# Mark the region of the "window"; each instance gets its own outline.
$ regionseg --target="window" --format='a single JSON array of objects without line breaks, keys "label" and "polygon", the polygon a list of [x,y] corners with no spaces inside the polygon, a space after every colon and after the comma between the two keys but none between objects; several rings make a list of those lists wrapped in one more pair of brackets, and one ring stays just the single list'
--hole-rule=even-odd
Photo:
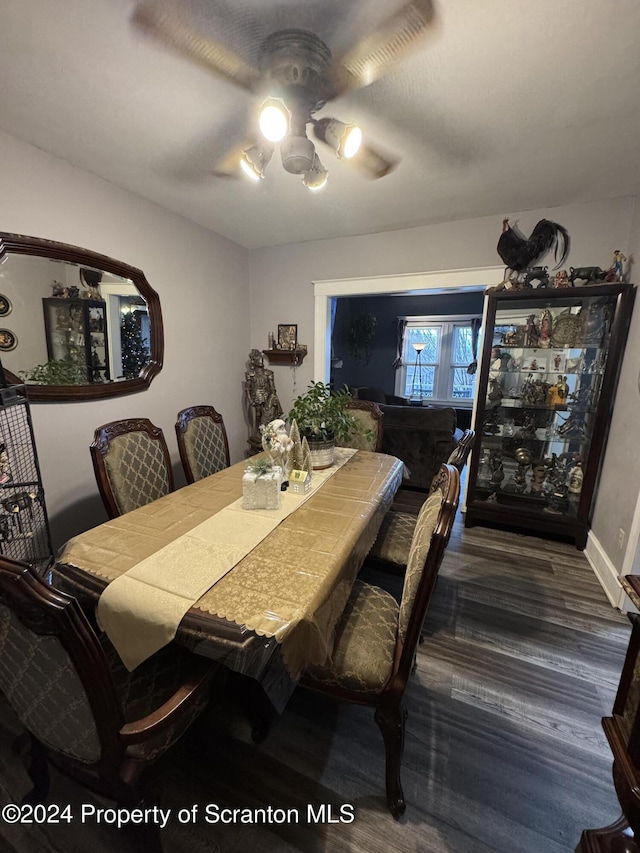
[{"label": "window", "polygon": [[448,403],[472,402],[475,391],[475,374],[469,374],[466,369],[474,359],[472,346],[471,317],[459,316],[443,318],[412,317],[407,319],[402,357],[403,365],[397,370],[396,393],[409,399]]}]

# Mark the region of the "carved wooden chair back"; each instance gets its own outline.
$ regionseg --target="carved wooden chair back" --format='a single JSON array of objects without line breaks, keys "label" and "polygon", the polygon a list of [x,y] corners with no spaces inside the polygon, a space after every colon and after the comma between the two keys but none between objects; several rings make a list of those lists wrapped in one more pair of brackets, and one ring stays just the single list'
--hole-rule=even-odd
[{"label": "carved wooden chair back", "polygon": [[228,467],[230,463],[228,440],[222,416],[211,406],[194,406],[178,412],[175,426],[180,456],[185,474],[188,483],[192,483]]},{"label": "carved wooden chair back", "polygon": [[459,499],[460,481],[458,468],[444,463],[433,481],[430,493],[419,514],[412,540],[400,604],[381,588],[359,581],[355,583],[341,620],[336,630],[336,639],[331,657],[325,664],[311,668],[303,678],[304,686],[340,700],[374,707],[376,721],[384,737],[386,758],[386,792],[389,809],[396,819],[405,811],[405,803],[400,778],[406,714],[402,707],[403,694],[414,663],[415,653],[428,605],[451,531]]},{"label": "carved wooden chair back", "polygon": [[475,430],[471,429],[466,429],[462,437],[458,442],[447,461],[450,464],[455,466],[461,474],[470,452],[474,445],[475,439]]},{"label": "carved wooden chair back", "polygon": [[97,485],[107,512],[111,518],[119,516],[159,498],[174,490],[174,482],[169,453],[162,430],[145,418],[112,421],[95,429],[94,440],[90,447]]},{"label": "carved wooden chair back", "polygon": [[365,400],[356,399],[348,401],[347,406],[349,413],[355,420],[358,426],[358,431],[348,439],[337,443],[341,446],[349,447],[357,449],[379,452],[382,446],[383,432],[383,423],[384,415],[377,403]]},{"label": "carved wooden chair back", "polygon": [[214,664],[173,646],[154,656],[133,673],[128,673],[106,637],[98,638],[76,600],[44,583],[29,565],[0,556],[0,688],[31,737],[31,777],[34,784],[33,799],[41,802],[48,790],[47,759],[95,791],[123,802],[136,802],[142,768],[172,745],[207,703],[209,681]]}]

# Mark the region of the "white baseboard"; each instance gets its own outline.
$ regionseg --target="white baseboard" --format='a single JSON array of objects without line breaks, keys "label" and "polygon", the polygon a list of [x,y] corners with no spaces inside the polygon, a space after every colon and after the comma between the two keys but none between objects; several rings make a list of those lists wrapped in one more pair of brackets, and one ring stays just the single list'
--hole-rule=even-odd
[{"label": "white baseboard", "polygon": [[616,569],[594,534],[591,530],[588,535],[587,542],[584,553],[590,565],[612,605],[614,607],[625,612],[629,609],[630,603],[618,580],[620,572]]}]

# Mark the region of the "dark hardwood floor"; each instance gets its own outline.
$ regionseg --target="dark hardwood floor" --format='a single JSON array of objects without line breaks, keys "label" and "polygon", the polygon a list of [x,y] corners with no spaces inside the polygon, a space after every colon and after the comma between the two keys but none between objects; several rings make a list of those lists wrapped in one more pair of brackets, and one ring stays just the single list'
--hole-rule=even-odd
[{"label": "dark hardwood floor", "polygon": [[[385,853],[390,850],[424,853],[567,853],[574,850],[583,828],[607,825],[620,813],[611,778],[611,757],[599,720],[610,712],[630,630],[628,620],[611,607],[582,554],[569,545],[477,527],[466,531],[458,518],[427,618],[425,642],[418,648],[417,669],[406,693],[408,716],[403,775],[407,814],[397,823],[385,809],[383,744],[370,710],[337,705],[298,690],[262,745],[253,745],[247,721],[227,699],[220,700],[160,768],[163,785],[162,807],[173,810],[162,840],[166,853],[217,851]],[[115,829],[90,822],[82,827],[78,817],[71,825],[19,827],[0,822],[0,850],[21,853],[130,851],[130,842]],[[3,803],[19,801],[29,786],[21,764],[9,747],[17,727],[6,710],[0,722],[0,795]],[[208,802],[227,808],[297,809],[300,823],[207,825],[203,814]],[[81,802],[110,805],[55,774],[51,802],[70,803],[78,816]],[[306,804],[316,807],[332,803],[334,820],[341,804],[354,804],[353,823],[310,823]],[[197,822],[180,825],[176,811],[199,805]],[[370,572],[369,578],[399,590],[403,580]],[[424,495],[399,496],[404,509],[418,506]]]}]

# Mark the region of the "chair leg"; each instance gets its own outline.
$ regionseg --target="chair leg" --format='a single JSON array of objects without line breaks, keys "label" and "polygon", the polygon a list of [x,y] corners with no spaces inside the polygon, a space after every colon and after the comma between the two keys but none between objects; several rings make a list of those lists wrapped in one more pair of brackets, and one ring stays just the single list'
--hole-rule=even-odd
[{"label": "chair leg", "polygon": [[404,743],[405,722],[408,712],[399,704],[377,707],[375,714],[375,720],[379,727],[383,737],[385,747],[386,767],[386,793],[388,806],[394,818],[399,819],[406,809],[406,805],[401,783],[400,774]]},{"label": "chair leg", "polygon": [[30,735],[30,753],[29,764],[27,770],[28,775],[34,786],[23,798],[23,804],[30,804],[32,805],[44,803],[48,795],[50,787],[50,782],[48,762],[45,747],[35,738]]},{"label": "chair leg", "polygon": [[621,815],[614,823],[609,826],[598,829],[592,829],[584,830],[574,853],[638,853],[639,848],[635,841],[634,836],[625,817]]}]

